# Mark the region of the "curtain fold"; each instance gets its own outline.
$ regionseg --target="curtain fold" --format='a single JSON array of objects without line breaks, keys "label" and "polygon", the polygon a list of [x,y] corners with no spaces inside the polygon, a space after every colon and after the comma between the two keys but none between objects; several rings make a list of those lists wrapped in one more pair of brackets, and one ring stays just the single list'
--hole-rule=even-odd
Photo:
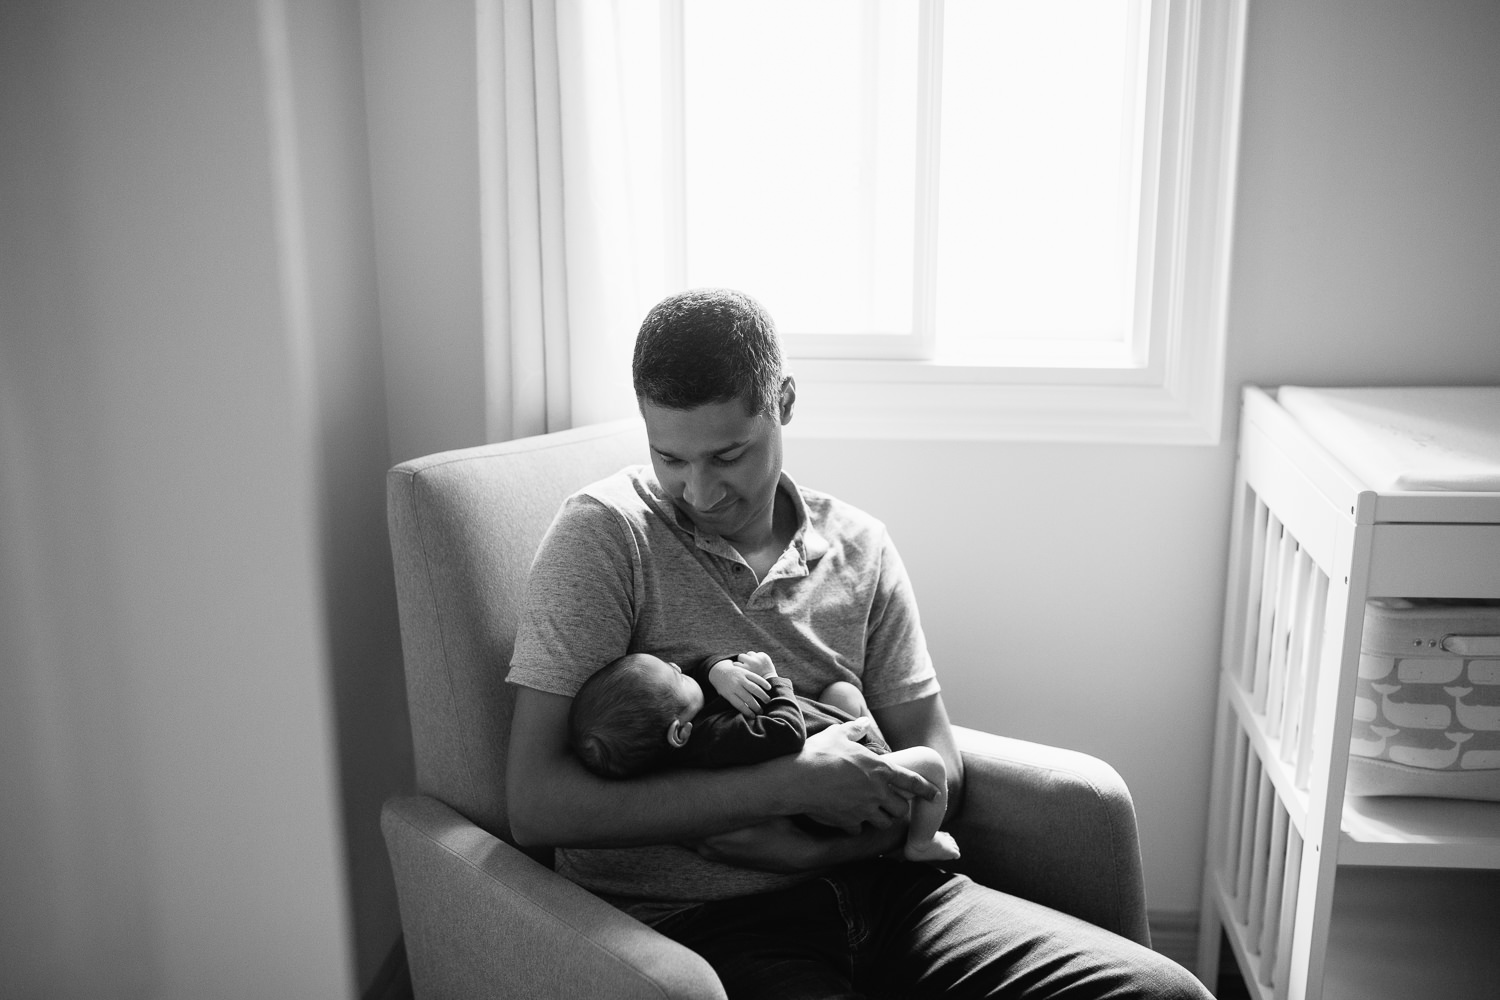
[{"label": "curtain fold", "polygon": [[568,283],[565,264],[561,152],[554,5],[546,0],[478,0],[476,5],[483,329],[486,393],[486,429],[489,440],[505,440],[564,429],[574,424],[571,401]]},{"label": "curtain fold", "polygon": [[673,289],[665,272],[665,191],[669,182],[662,163],[662,10],[675,0],[546,0],[555,6],[570,329],[572,404],[575,424],[630,417],[637,412],[628,370],[635,333],[647,310]]},{"label": "curtain fold", "polygon": [[481,239],[487,432],[490,440],[506,440],[635,414],[629,378],[629,356],[635,330],[647,310],[666,293],[660,51],[663,18],[661,4],[645,0],[477,0]]}]

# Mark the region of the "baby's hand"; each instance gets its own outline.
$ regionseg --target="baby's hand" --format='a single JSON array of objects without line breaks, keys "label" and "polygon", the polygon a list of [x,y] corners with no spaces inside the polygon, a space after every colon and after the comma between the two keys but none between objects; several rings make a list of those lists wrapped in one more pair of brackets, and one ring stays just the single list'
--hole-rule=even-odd
[{"label": "baby's hand", "polygon": [[748,718],[753,718],[765,702],[769,700],[769,682],[759,674],[732,660],[722,660],[710,667],[709,680],[714,689],[743,715]]},{"label": "baby's hand", "polygon": [[764,678],[769,678],[777,676],[774,664],[768,654],[758,651],[748,651],[738,655],[735,659],[740,665]]}]

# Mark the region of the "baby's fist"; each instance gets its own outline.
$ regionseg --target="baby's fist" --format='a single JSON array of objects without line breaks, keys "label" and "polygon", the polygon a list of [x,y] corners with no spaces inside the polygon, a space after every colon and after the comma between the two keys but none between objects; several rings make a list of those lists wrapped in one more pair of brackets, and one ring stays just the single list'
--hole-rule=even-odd
[{"label": "baby's fist", "polygon": [[765,678],[769,678],[777,676],[773,661],[766,653],[758,651],[748,651],[737,656],[736,661],[749,670]]},{"label": "baby's fist", "polygon": [[770,698],[769,682],[749,668],[732,660],[721,660],[712,666],[708,674],[710,683],[734,708],[747,718],[753,718]]}]

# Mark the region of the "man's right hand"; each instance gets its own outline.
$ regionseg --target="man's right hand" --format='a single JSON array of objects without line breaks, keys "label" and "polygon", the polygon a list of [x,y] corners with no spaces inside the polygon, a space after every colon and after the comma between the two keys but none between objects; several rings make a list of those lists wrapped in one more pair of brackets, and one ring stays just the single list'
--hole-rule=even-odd
[{"label": "man's right hand", "polygon": [[919,774],[894,764],[857,742],[870,729],[870,719],[858,719],[826,729],[808,739],[796,759],[797,785],[805,797],[798,811],[821,823],[853,833],[867,823],[882,830],[907,817],[911,798],[933,799],[938,790]]}]

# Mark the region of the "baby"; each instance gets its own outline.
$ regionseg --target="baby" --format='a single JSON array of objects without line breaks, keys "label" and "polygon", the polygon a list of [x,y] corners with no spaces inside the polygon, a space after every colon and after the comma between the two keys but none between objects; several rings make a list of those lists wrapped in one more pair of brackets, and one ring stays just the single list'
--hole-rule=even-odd
[{"label": "baby", "polygon": [[[892,761],[923,776],[939,791],[934,800],[913,799],[904,857],[921,862],[957,859],[960,851],[951,835],[938,829],[947,806],[946,768],[941,756],[930,747],[919,746],[893,752],[886,746],[857,686],[840,680],[825,688],[817,701],[795,694],[791,681],[778,675],[768,654],[751,651],[732,656],[718,655],[706,658],[696,670],[686,674],[676,665],[648,653],[626,654],[593,675],[578,692],[570,710],[570,740],[575,753],[592,772],[608,778],[628,777],[668,764],[704,767],[723,767],[755,763],[800,751],[807,737],[833,725],[854,721],[864,725],[850,734],[878,753],[889,753]],[[705,689],[711,687],[716,695],[707,699]]]}]

